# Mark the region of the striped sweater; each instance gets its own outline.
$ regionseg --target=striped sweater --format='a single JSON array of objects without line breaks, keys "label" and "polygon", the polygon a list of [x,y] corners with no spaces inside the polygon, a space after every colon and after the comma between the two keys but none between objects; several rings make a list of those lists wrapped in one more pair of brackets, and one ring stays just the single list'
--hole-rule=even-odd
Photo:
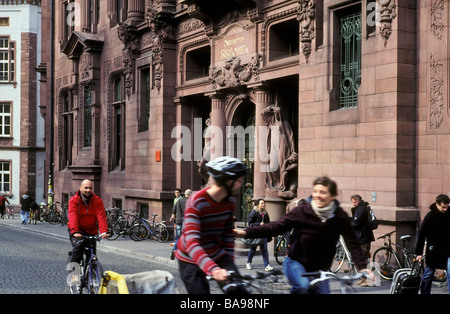
[{"label": "striped sweater", "polygon": [[226,202],[216,203],[207,193],[208,188],[200,191],[189,200],[185,210],[182,234],[177,243],[177,249],[175,256],[181,261],[198,265],[207,275],[211,275],[212,271],[221,268],[215,263],[218,259],[227,254],[234,259],[233,211],[236,205],[234,198],[229,198]]}]

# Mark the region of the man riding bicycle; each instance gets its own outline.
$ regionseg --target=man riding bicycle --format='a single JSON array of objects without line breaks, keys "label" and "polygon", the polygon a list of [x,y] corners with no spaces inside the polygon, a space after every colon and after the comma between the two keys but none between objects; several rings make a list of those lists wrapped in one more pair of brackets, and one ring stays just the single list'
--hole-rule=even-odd
[{"label": "man riding bicycle", "polygon": [[69,218],[68,227],[71,243],[73,247],[71,262],[80,263],[83,257],[83,252],[85,243],[81,241],[82,235],[89,236],[97,235],[100,232],[103,239],[107,239],[109,237],[107,220],[103,202],[100,197],[93,193],[93,186],[91,180],[84,180],[81,184],[80,188],[74,196],[69,200],[68,213]]},{"label": "man riding bicycle", "polygon": [[207,276],[212,276],[221,286],[228,278],[228,271],[239,273],[234,261],[234,237],[233,233],[234,219],[233,213],[236,206],[236,199],[232,196],[239,192],[242,184],[242,177],[248,172],[246,167],[239,159],[228,157],[220,157],[206,164],[207,172],[213,180],[212,186],[199,191],[186,206],[182,233],[177,243],[177,250],[175,255],[179,261],[179,269],[181,278],[189,294],[209,294],[210,290]]}]

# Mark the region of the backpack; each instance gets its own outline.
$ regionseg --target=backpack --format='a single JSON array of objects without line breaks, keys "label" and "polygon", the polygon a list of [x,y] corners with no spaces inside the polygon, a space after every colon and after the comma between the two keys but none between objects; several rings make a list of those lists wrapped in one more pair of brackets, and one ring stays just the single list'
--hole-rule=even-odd
[{"label": "backpack", "polygon": [[368,211],[369,211],[367,224],[370,229],[373,230],[377,229],[378,227],[378,221],[373,211],[370,207],[371,206],[367,206]]}]

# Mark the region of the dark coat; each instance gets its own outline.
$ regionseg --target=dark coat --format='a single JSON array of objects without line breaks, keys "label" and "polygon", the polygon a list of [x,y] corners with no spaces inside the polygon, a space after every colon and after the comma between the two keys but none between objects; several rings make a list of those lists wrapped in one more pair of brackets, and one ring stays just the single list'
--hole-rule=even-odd
[{"label": "dark coat", "polygon": [[368,227],[369,209],[369,203],[362,201],[357,206],[352,208],[351,211],[353,216],[351,225],[354,227],[356,237],[358,241],[362,244],[375,241],[374,235],[372,230]]},{"label": "dark coat", "polygon": [[306,271],[329,270],[333,258],[336,252],[336,245],[339,240],[339,235],[343,236],[349,250],[358,269],[365,269],[367,263],[362,253],[360,245],[356,240],[353,230],[350,224],[350,218],[346,212],[340,207],[338,202],[335,200],[336,208],[334,214],[323,223],[316,214],[309,203],[304,203],[294,208],[277,221],[270,222],[261,226],[247,227],[246,232],[246,238],[252,238],[265,237],[279,235],[294,229],[292,238],[292,242],[288,250],[288,257],[299,262],[305,267]]},{"label": "dark coat", "polygon": [[263,213],[265,214],[263,215],[259,212],[253,209],[249,216],[248,223],[250,226],[255,225],[260,225],[261,222],[268,223],[270,222],[270,218],[267,212]]},{"label": "dark coat", "polygon": [[435,203],[430,206],[430,212],[425,217],[420,228],[416,247],[415,254],[419,255],[423,255],[423,249],[426,241],[427,242],[425,254],[427,266],[433,268],[446,269],[447,265],[447,258],[449,255],[449,217],[450,213],[448,212],[444,214],[439,211]]},{"label": "dark coat", "polygon": [[24,194],[21,198],[20,200],[21,208],[22,211],[30,211],[31,207],[31,205],[33,201],[32,197],[27,194]]}]

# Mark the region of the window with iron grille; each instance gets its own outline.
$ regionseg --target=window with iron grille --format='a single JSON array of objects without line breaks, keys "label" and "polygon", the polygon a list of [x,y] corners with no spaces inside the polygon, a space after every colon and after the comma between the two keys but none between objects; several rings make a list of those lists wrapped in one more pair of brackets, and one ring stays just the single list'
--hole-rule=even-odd
[{"label": "window with iron grille", "polygon": [[88,147],[92,146],[92,95],[92,91],[90,86],[86,86],[84,89],[84,147]]},{"label": "window with iron grille", "polygon": [[361,47],[362,25],[361,13],[349,15],[340,18],[340,39],[341,43],[340,52],[341,57],[340,68],[340,109],[355,108],[358,106],[358,90],[361,83]]}]

